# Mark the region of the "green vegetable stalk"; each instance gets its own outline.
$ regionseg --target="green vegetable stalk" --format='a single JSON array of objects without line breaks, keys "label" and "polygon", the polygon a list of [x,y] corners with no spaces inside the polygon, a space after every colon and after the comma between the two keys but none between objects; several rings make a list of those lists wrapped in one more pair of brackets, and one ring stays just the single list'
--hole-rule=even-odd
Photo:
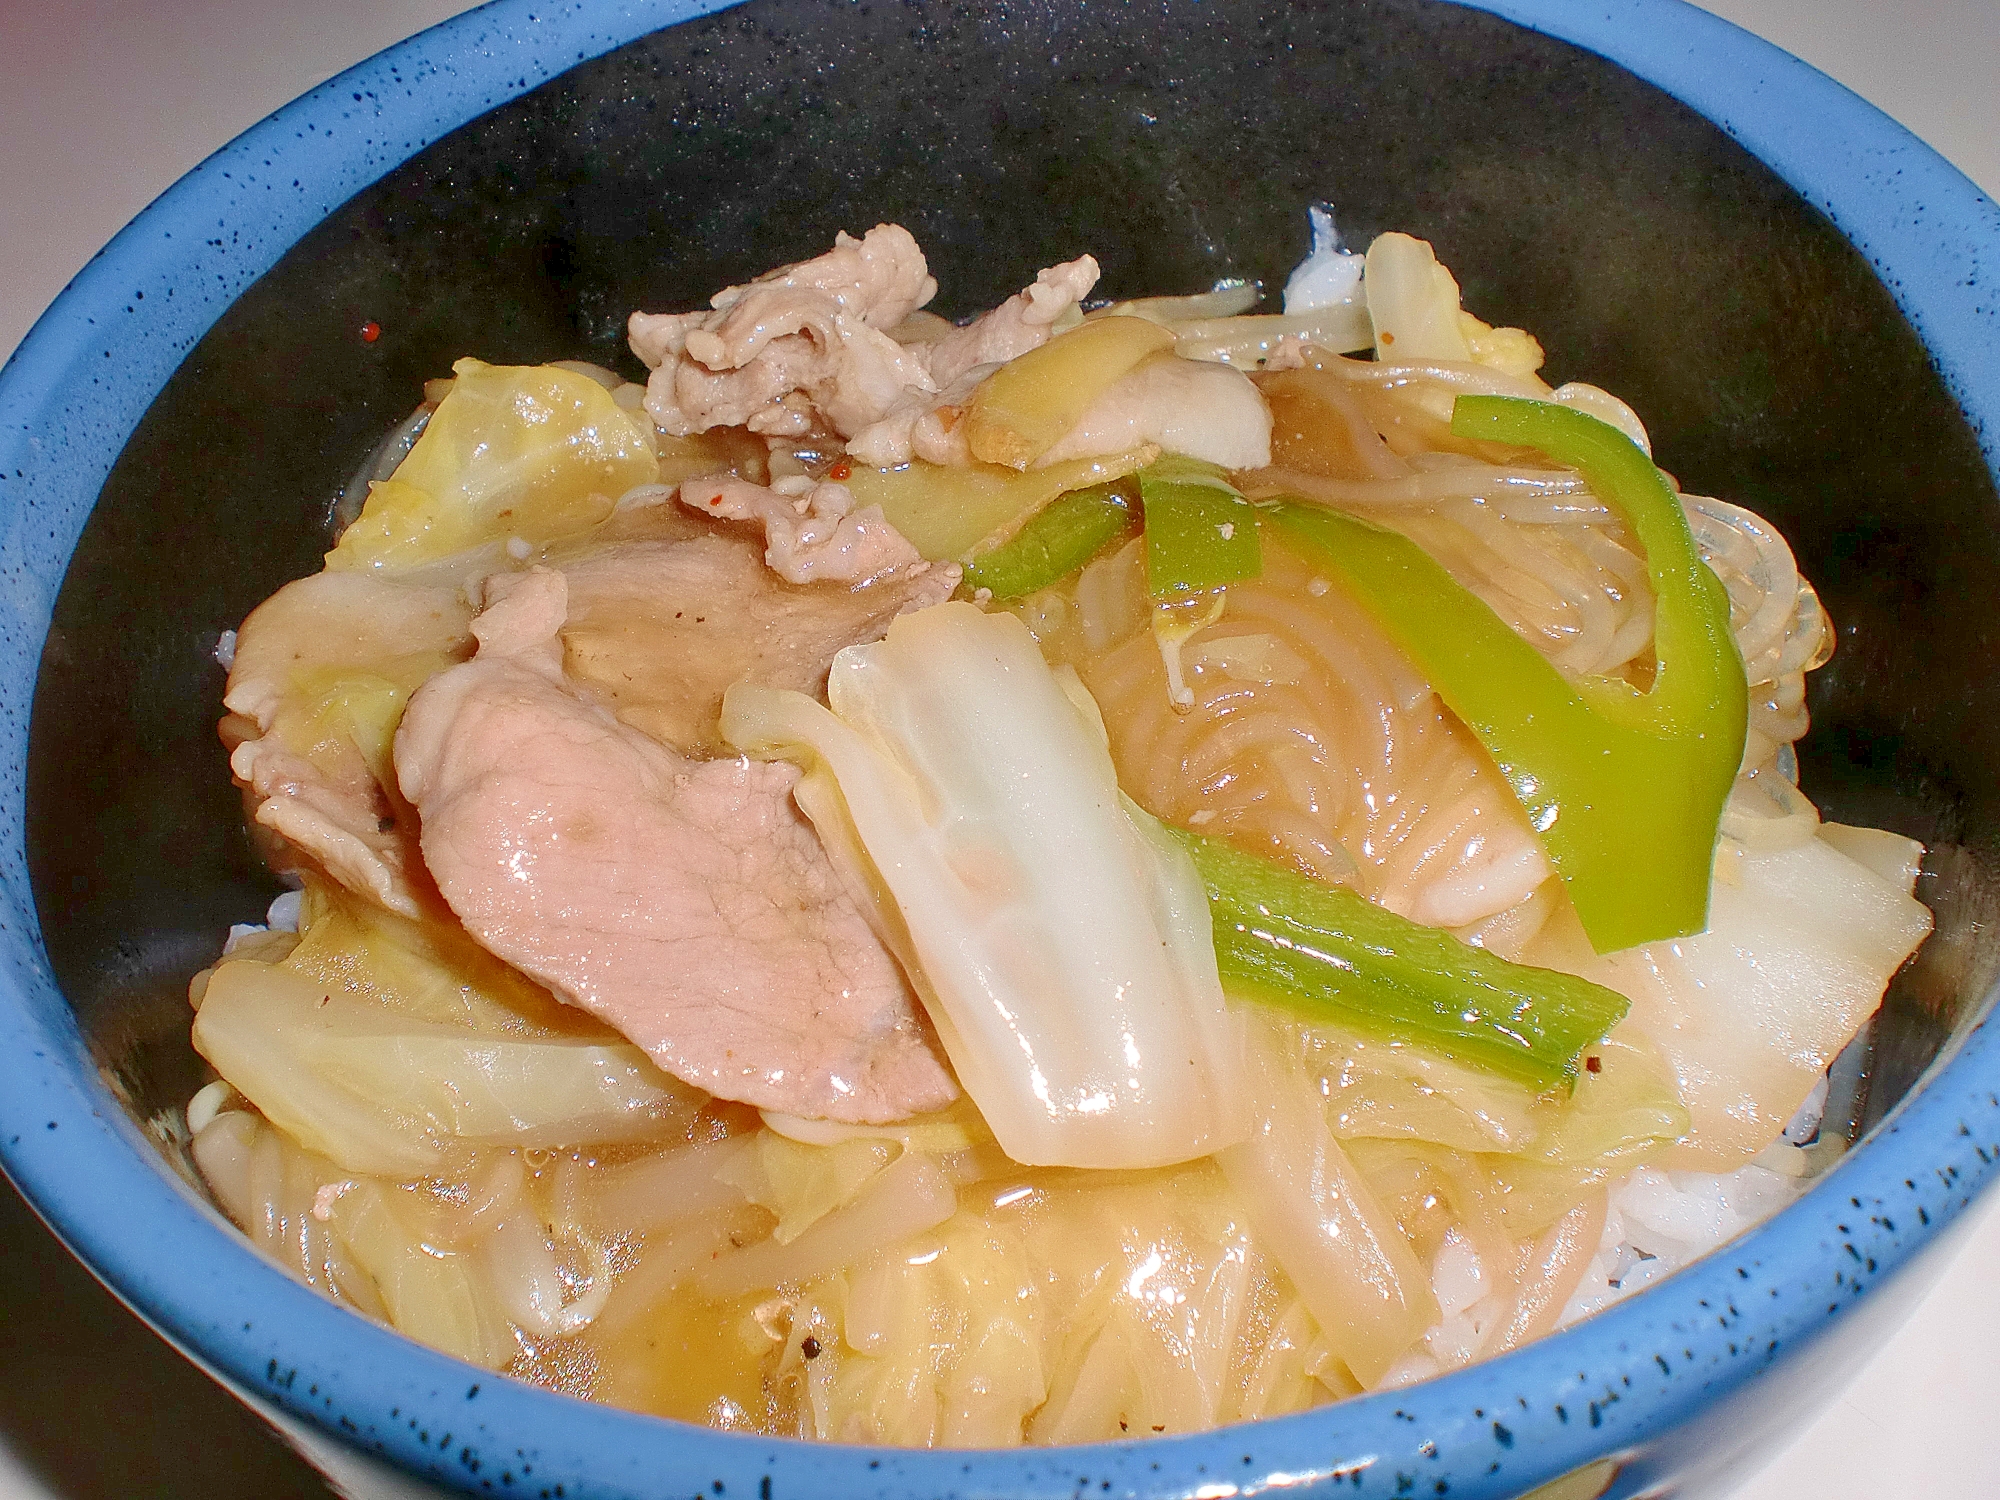
[{"label": "green vegetable stalk", "polygon": [[1139,472],[1144,512],[1149,591],[1155,599],[1198,593],[1262,574],[1262,558],[1257,509],[1224,479],[1222,470],[1211,464],[1171,455]]},{"label": "green vegetable stalk", "polygon": [[1192,856],[1209,895],[1218,965],[1226,990],[1376,1037],[1420,1044],[1542,1090],[1574,1086],[1580,1052],[1601,1040],[1629,1009],[1624,996],[1574,976],[1512,963],[1379,907],[1351,890],[1330,886],[1186,830],[1171,830]]},{"label": "green vegetable stalk", "polygon": [[1742,662],[1730,630],[1728,594],[1698,555],[1678,500],[1648,457],[1618,430],[1587,415],[1548,403],[1498,397],[1460,397],[1451,426],[1458,435],[1535,448],[1581,473],[1597,496],[1627,523],[1644,550],[1655,600],[1655,674],[1647,692],[1606,676],[1569,681],[1422,550],[1401,535],[1336,512],[1288,502],[1265,512],[1358,600],[1420,669],[1498,763],[1544,843],[1592,943],[1601,953],[1701,931],[1706,925],[1714,847],[1721,811],[1740,764],[1747,719],[1747,691]]},{"label": "green vegetable stalk", "polygon": [[1133,485],[1127,480],[1064,493],[1034,514],[1013,536],[998,546],[970,558],[965,565],[962,584],[969,593],[987,588],[997,601],[1012,601],[1053,585],[1085,565],[1110,543],[1135,525]]},{"label": "green vegetable stalk", "polygon": [[986,589],[996,601],[1007,602],[1054,585],[1084,566],[1111,542],[1128,533],[1137,520],[1135,502],[1143,498],[1149,589],[1155,599],[1188,596],[1261,574],[1261,540],[1254,506],[1230,485],[1219,467],[1170,455],[1140,472],[1136,491],[1130,479],[1065,493],[1036,513],[1008,541],[966,560],[963,582],[968,593]]}]

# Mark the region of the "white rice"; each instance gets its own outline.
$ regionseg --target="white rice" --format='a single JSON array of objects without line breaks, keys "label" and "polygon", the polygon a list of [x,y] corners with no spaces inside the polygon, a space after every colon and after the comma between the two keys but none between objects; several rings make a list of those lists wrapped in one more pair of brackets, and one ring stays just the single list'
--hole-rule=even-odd
[{"label": "white rice", "polygon": [[[1661,1279],[1761,1222],[1800,1194],[1805,1186],[1803,1160],[1796,1175],[1773,1169],[1760,1158],[1732,1172],[1719,1174],[1638,1168],[1612,1190],[1600,1247],[1559,1319],[1559,1327],[1582,1319]],[[1769,1149],[1803,1156],[1803,1149],[1782,1143]]]},{"label": "white rice", "polygon": [[1717,1248],[1779,1211],[1809,1186],[1807,1148],[1816,1140],[1828,1093],[1828,1081],[1823,1077],[1782,1133],[1781,1138],[1744,1166],[1724,1174],[1637,1168],[1611,1190],[1604,1231],[1597,1252],[1557,1323],[1565,1327],[1635,1293]]},{"label": "white rice", "polygon": [[[1596,1252],[1558,1320],[1558,1327],[1575,1323],[1643,1289],[1724,1244],[1780,1210],[1809,1187],[1813,1161],[1807,1148],[1815,1143],[1829,1088],[1823,1078],[1776,1142],[1740,1168],[1721,1174],[1639,1167],[1611,1188],[1603,1233]],[[1512,1315],[1512,1293],[1496,1287],[1469,1239],[1454,1227],[1432,1262],[1432,1289],[1442,1316],[1426,1335],[1423,1348],[1406,1355],[1384,1376],[1382,1387],[1402,1387],[1466,1365],[1485,1355],[1498,1323]]]}]

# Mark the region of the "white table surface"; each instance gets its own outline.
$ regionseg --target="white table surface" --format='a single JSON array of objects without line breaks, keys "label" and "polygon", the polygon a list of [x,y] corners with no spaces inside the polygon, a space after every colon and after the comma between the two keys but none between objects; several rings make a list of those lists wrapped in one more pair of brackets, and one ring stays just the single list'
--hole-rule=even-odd
[{"label": "white table surface", "polygon": [[[314,84],[400,38],[470,6],[446,0],[0,0],[0,353],[11,350],[75,270],[131,217],[207,153]],[[0,1500],[119,1500],[139,1496],[217,1500],[326,1496],[326,1487],[229,1400],[135,1322],[52,1242],[10,1189],[0,1187]],[[2000,1397],[2000,1194],[1982,1208],[1938,1286],[1814,1426],[1744,1481],[1732,1500],[1947,1500],[2000,1494],[2000,1445],[1987,1437]],[[1711,0],[1708,8],[1799,54],[1896,116],[2000,198],[2000,0]]]}]

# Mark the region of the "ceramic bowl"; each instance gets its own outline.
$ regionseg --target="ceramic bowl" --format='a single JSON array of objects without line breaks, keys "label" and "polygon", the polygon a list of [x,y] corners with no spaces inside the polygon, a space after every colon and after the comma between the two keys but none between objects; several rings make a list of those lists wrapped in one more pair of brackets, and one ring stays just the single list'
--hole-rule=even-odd
[{"label": "ceramic bowl", "polygon": [[[1993,975],[2000,685],[1989,586],[2000,567],[1991,435],[2000,431],[2000,216],[1926,147],[1805,66],[1675,0],[1282,3],[1172,0],[1122,7],[761,0],[714,15],[684,0],[594,7],[502,0],[385,53],[294,104],[200,167],[118,237],[45,316],[0,378],[0,1132],[8,1174],[80,1256],[147,1320],[361,1492],[605,1496],[1235,1496],[1280,1488],[1363,1497],[1694,1494],[1813,1407],[1842,1363],[1893,1319],[2000,1152],[2000,1050],[1981,1024]],[[584,357],[630,367],[619,336],[629,308],[674,306],[886,218],[915,230],[958,313],[995,301],[1030,268],[1090,248],[1118,292],[1199,290],[1228,275],[1276,283],[1305,250],[1304,204],[1327,199],[1355,239],[1400,226],[1432,238],[1482,315],[1535,330],[1558,373],[1614,389],[1645,414],[1669,471],[1761,510],[1785,530],[1839,625],[1839,654],[1814,680],[1804,782],[1831,816],[1901,829],[1932,844],[1921,886],[1939,933],[1892,989],[1839,1119],[1863,1144],[1799,1203],[1710,1259],[1556,1338],[1424,1386],[1208,1435],[1025,1453],[902,1453],[732,1437],[578,1403],[456,1364],[324,1302],[257,1257],[185,1180],[172,1122],[202,1075],[187,1042],[186,977],[268,898],[216,740],[216,637],[282,581],[316,567],[331,499],[428,378],[468,351],[499,362]]]}]

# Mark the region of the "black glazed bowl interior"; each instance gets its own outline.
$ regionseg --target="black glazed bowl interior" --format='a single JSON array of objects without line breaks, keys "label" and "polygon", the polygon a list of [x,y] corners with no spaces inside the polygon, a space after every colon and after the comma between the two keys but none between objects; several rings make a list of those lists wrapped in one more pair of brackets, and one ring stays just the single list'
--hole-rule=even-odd
[{"label": "black glazed bowl interior", "polygon": [[[1783,529],[1839,629],[1839,652],[1810,682],[1815,732],[1802,747],[1803,784],[1830,818],[1891,828],[1932,844],[1919,892],[1939,914],[1939,934],[1891,990],[1847,1124],[1857,1137],[1882,1121],[1979,1009],[1995,969],[1988,920],[2000,823],[1993,763],[2000,688],[1989,600],[2000,565],[1995,489],[1976,432],[1892,295],[1834,223],[1714,122],[1600,56],[1479,10],[1420,0],[1319,5],[1177,0],[1127,7],[753,3],[634,40],[507,98],[340,204],[220,314],[132,431],[77,542],[40,661],[27,763],[26,851],[47,956],[97,1067],[135,1121],[176,1111],[206,1077],[188,1042],[187,980],[277,889],[252,852],[215,730],[222,680],[215,640],[283,582],[318,568],[333,500],[382,435],[461,354],[507,364],[580,357],[639,374],[622,338],[628,311],[695,306],[715,288],[823,249],[834,231],[900,221],[926,248],[948,315],[992,305],[1043,265],[1090,250],[1112,295],[1204,290],[1226,276],[1277,286],[1307,248],[1306,204],[1331,201],[1353,243],[1400,228],[1432,240],[1480,317],[1533,330],[1549,351],[1548,374],[1614,390],[1648,421],[1662,465],[1691,488],[1749,505]],[[1457,1494],[1508,1495],[1587,1456],[1657,1439],[1746,1375],[1727,1361],[1710,1395],[1669,1399],[1580,1444],[1444,1454]],[[1163,1443],[1120,1462],[1120,1488],[1189,1491],[1222,1447]],[[1696,1460],[1664,1442],[1618,1481],[1623,1494]],[[141,1306],[243,1385],[250,1363]],[[1053,1467],[981,1471],[980,1487],[1048,1487]],[[1388,1463],[1353,1474],[1354,1489],[1397,1494]],[[1376,1420],[1341,1408],[1312,1417],[1332,1436]],[[258,1395],[291,1415],[331,1421],[268,1387]],[[570,1493],[623,1493],[601,1474]],[[899,1468],[912,1494],[934,1481]]]}]

